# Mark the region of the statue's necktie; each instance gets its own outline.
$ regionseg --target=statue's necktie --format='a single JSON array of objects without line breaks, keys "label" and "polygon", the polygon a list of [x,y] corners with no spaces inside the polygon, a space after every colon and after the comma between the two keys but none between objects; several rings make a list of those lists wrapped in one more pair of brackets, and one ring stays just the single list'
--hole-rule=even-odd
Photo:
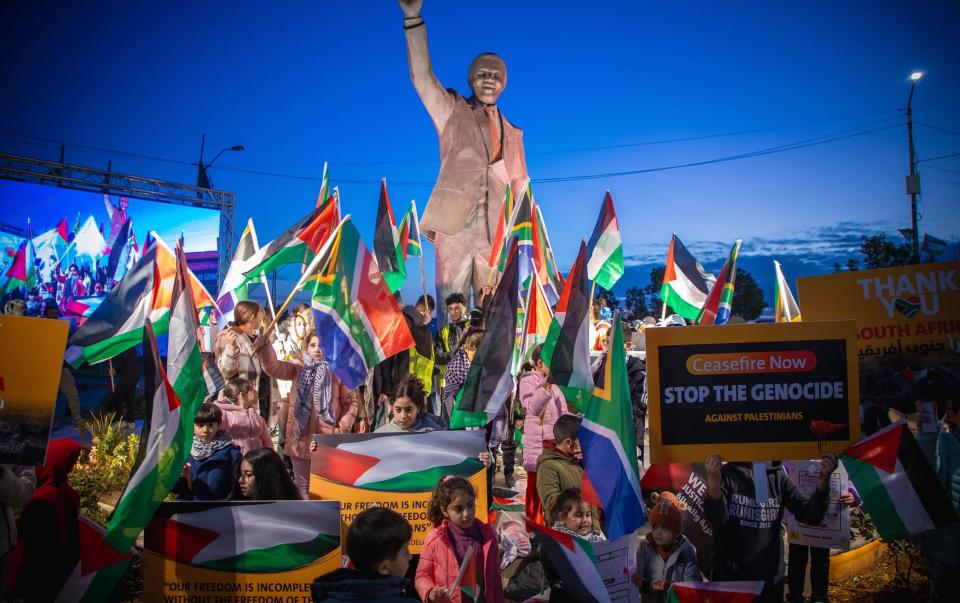
[{"label": "statue's necktie", "polygon": [[495,161],[500,158],[501,152],[501,141],[497,114],[495,106],[489,105],[483,107],[487,120],[489,139],[491,161]]}]

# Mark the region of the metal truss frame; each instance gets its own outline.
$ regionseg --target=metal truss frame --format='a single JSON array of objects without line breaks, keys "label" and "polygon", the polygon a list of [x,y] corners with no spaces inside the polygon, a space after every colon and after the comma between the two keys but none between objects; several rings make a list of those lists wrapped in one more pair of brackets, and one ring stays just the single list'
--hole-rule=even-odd
[{"label": "metal truss frame", "polygon": [[217,248],[219,260],[218,265],[218,287],[222,282],[231,259],[234,242],[235,193],[115,172],[8,154],[0,152],[0,178],[87,191],[127,196],[152,201],[218,210],[220,214],[220,221]]}]

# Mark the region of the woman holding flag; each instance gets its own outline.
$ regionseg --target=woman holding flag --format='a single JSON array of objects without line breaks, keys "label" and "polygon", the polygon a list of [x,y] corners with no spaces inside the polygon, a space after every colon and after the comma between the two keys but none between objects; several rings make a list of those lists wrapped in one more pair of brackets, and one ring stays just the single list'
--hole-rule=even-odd
[{"label": "woman holding flag", "polygon": [[356,418],[355,393],[339,381],[324,358],[317,335],[314,333],[307,337],[302,364],[279,360],[272,345],[264,345],[258,352],[259,361],[266,373],[274,378],[292,381],[291,397],[292,401],[286,425],[284,453],[291,458],[297,487],[303,498],[307,500],[310,474],[311,443],[315,434],[338,434],[351,432]]}]

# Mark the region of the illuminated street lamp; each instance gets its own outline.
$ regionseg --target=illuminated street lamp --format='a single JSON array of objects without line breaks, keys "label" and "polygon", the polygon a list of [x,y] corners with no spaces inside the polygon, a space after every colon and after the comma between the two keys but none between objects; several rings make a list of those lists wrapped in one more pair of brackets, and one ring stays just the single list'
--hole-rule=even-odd
[{"label": "illuminated street lamp", "polygon": [[921,192],[919,175],[916,174],[916,157],[912,129],[912,100],[917,82],[924,76],[920,70],[910,74],[911,85],[906,109],[909,153],[909,174],[906,178],[906,192],[911,196],[911,220],[912,232],[911,251],[911,263],[919,263],[919,238],[917,219],[917,205],[916,201],[917,195]]}]

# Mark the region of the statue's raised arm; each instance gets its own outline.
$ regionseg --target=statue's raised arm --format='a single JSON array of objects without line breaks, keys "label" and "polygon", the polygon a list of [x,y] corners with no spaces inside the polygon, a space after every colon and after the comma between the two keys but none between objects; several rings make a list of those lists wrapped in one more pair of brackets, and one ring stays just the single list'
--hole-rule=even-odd
[{"label": "statue's raised arm", "polygon": [[413,85],[436,127],[438,132],[442,130],[453,108],[453,98],[442,86],[433,72],[427,42],[425,25],[420,13],[423,0],[399,0],[405,16],[404,22],[409,68]]}]

